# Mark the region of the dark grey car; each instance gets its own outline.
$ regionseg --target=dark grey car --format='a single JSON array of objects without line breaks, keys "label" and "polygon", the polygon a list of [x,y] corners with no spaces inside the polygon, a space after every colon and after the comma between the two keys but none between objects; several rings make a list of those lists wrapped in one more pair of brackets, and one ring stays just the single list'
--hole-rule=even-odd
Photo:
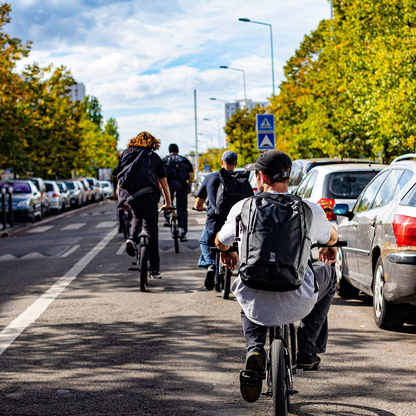
[{"label": "dark grey car", "polygon": [[348,246],[339,250],[336,264],[338,289],[340,296],[348,298],[357,296],[359,290],[373,297],[374,316],[377,325],[384,329],[394,329],[402,326],[405,321],[414,321],[416,317],[416,223],[416,161],[401,160],[380,172],[367,186],[360,195],[351,213],[344,204],[335,204],[334,213],[347,215],[339,225],[340,239],[348,241]]}]

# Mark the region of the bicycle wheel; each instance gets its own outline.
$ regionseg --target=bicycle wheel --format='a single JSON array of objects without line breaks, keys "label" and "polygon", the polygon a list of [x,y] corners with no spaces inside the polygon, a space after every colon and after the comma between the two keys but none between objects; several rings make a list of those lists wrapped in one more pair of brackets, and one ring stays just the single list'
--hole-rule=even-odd
[{"label": "bicycle wheel", "polygon": [[288,405],[286,387],[285,360],[283,342],[279,339],[274,339],[271,348],[271,376],[274,416],[287,416],[288,412]]},{"label": "bicycle wheel", "polygon": [[147,285],[148,265],[148,252],[146,247],[142,246],[140,249],[140,262],[139,266],[140,278],[140,291],[143,292],[145,291],[146,283]]},{"label": "bicycle wheel", "polygon": [[225,268],[223,288],[222,291],[222,298],[225,299],[229,299],[230,289],[231,283],[231,279],[232,271],[227,268]]},{"label": "bicycle wheel", "polygon": [[174,240],[175,253],[179,253],[179,230],[175,219],[172,222],[172,237]]}]

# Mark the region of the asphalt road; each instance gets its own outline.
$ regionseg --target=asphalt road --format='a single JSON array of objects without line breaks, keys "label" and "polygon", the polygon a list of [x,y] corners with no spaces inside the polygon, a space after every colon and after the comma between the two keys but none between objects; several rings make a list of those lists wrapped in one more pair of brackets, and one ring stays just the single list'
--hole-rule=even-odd
[{"label": "asphalt road", "polygon": [[[238,305],[233,296],[227,301],[203,288],[204,272],[196,267],[199,251],[198,240],[204,223],[204,214],[190,211],[189,242],[181,244],[181,253],[175,254],[167,230],[160,227],[160,243],[163,279],[149,281],[148,292],[140,293],[137,273],[126,271],[131,260],[123,251],[123,238],[117,233],[114,202],[105,202],[34,227],[23,233],[0,240],[0,351],[0,415],[271,415],[271,399],[262,396],[255,404],[245,403],[240,396],[238,378],[245,355]],[[295,387],[300,393],[292,398],[291,415],[357,415],[416,416],[416,326],[407,325],[401,332],[380,331],[374,323],[371,304],[364,296],[361,300],[347,302],[336,297],[330,312],[330,337],[327,354],[323,354],[320,372],[300,372],[295,377]]]}]

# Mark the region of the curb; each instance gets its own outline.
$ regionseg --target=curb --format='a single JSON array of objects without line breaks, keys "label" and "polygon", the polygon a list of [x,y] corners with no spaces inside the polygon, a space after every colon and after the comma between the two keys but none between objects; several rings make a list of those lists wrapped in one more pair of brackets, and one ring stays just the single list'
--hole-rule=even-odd
[{"label": "curb", "polygon": [[24,232],[35,227],[49,223],[58,219],[69,217],[78,213],[97,206],[103,205],[108,202],[106,201],[100,201],[93,205],[89,205],[57,215],[56,216],[47,218],[33,224],[31,223],[24,223],[21,228],[19,225],[18,229],[8,228],[4,230],[0,230],[0,238],[4,238],[11,237]]}]

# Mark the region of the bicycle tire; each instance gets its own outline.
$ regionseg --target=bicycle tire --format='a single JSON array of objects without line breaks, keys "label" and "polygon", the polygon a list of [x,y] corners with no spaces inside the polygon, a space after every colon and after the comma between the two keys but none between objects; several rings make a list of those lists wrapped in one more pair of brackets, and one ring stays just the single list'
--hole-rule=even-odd
[{"label": "bicycle tire", "polygon": [[278,416],[288,416],[288,405],[286,383],[286,378],[284,350],[283,342],[279,339],[274,339],[271,348],[271,379],[272,387],[273,409],[273,415]]},{"label": "bicycle tire", "polygon": [[140,282],[140,291],[144,293],[146,286],[147,282],[148,266],[148,252],[146,247],[142,246],[140,249],[140,262],[139,266]]},{"label": "bicycle tire", "polygon": [[227,300],[229,298],[231,283],[231,279],[232,271],[226,267],[223,280],[222,298]]},{"label": "bicycle tire", "polygon": [[173,220],[172,227],[172,237],[174,240],[175,253],[179,253],[179,230],[175,220],[174,222]]}]

